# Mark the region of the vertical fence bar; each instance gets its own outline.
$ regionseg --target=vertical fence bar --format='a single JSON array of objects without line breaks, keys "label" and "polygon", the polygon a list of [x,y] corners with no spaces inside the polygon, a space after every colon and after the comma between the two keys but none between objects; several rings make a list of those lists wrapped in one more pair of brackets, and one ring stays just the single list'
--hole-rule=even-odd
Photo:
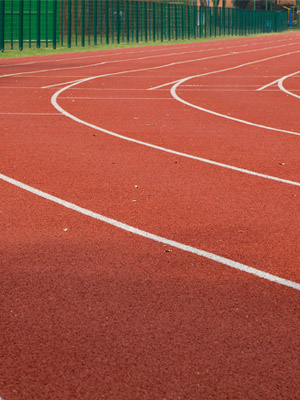
[{"label": "vertical fence bar", "polygon": [[181,5],[181,39],[183,40],[185,38],[184,25],[184,5]]},{"label": "vertical fence bar", "polygon": [[161,42],[163,42],[164,33],[164,29],[163,12],[163,3],[160,3],[160,30]]},{"label": "vertical fence bar", "polygon": [[100,42],[102,45],[103,39],[103,0],[100,0],[99,12],[100,28],[99,26],[100,30]]},{"label": "vertical fence bar", "polygon": [[144,4],[144,39],[146,43],[148,40],[148,11],[147,13],[148,9],[148,2],[145,1]]},{"label": "vertical fence bar", "polygon": [[191,31],[190,28],[190,7],[189,5],[185,6],[187,7],[187,25],[188,37],[188,41],[190,38]]},{"label": "vertical fence bar", "polygon": [[[11,36],[11,49],[13,49],[14,37],[13,38],[14,30],[14,23],[13,19],[14,13],[14,7],[13,0],[11,0],[11,13],[10,17],[11,28],[10,32]],[[3,9],[3,24],[2,22],[1,26],[4,30],[4,7]],[[3,34],[3,41],[4,39],[4,32]],[[4,0],[3,1],[3,8],[4,6]],[[1,17],[2,19],[2,15],[1,13]]]},{"label": "vertical fence bar", "polygon": [[77,47],[78,43],[78,0],[75,0],[75,44]]},{"label": "vertical fence bar", "polygon": [[140,2],[136,1],[135,2],[135,19],[136,35],[136,43],[140,42],[139,41],[139,10],[138,3]]},{"label": "vertical fence bar", "polygon": [[84,47],[85,45],[85,0],[81,0],[81,46]]},{"label": "vertical fence bar", "polygon": [[53,39],[52,38],[53,49],[56,49],[56,39],[57,21],[57,0],[53,0],[53,11],[52,15],[53,17],[52,21]]},{"label": "vertical fence bar", "polygon": [[98,5],[98,1],[96,0],[94,0],[94,8],[93,13],[94,11],[93,20],[94,25],[93,27],[94,41],[94,45],[97,45],[97,15]]},{"label": "vertical fence bar", "polygon": [[23,50],[23,22],[24,4],[24,0],[19,0],[19,50]]},{"label": "vertical fence bar", "polygon": [[127,43],[131,42],[130,41],[130,15],[129,4],[129,0],[126,0],[126,29]]},{"label": "vertical fence bar", "polygon": [[119,45],[120,41],[120,7],[119,0],[116,0],[116,22],[117,38],[117,42]]},{"label": "vertical fence bar", "polygon": [[177,13],[178,5],[176,4],[174,4],[174,12],[175,12],[174,16],[175,22],[174,20],[175,24],[175,40],[178,40],[178,18],[177,20],[178,15]]},{"label": "vertical fence bar", "polygon": [[168,2],[167,5],[167,24],[168,38],[169,42],[171,39],[171,23],[170,6],[171,6]]},{"label": "vertical fence bar", "polygon": [[125,15],[124,8],[125,0],[121,0],[122,9],[121,10],[121,22],[122,38],[122,42],[124,43],[125,39],[124,41],[125,33],[125,25],[124,27]]},{"label": "vertical fence bar", "polygon": [[110,0],[111,8],[111,25],[110,23],[111,29],[111,38],[113,44],[114,42],[114,28],[115,30],[114,25],[114,0]]},{"label": "vertical fence bar", "polygon": [[37,23],[36,44],[37,48],[40,48],[40,42],[41,36],[40,32],[41,24],[41,0],[37,0],[37,6],[36,4],[37,10],[37,16],[36,25]]},{"label": "vertical fence bar", "polygon": [[153,40],[155,43],[156,39],[156,0],[153,4],[153,27],[152,25],[153,29]]},{"label": "vertical fence bar", "polygon": [[31,48],[31,38],[32,32],[31,25],[32,9],[32,4],[31,0],[29,0],[28,7],[28,34],[29,44],[29,48]]},{"label": "vertical fence bar", "polygon": [[68,48],[71,48],[71,44],[72,30],[72,0],[68,0],[68,25],[67,38],[67,42]]},{"label": "vertical fence bar", "polygon": [[63,46],[64,40],[64,0],[61,0],[61,11],[60,28],[61,29],[60,42],[61,46]]},{"label": "vertical fence bar", "polygon": [[106,0],[105,5],[105,30],[106,44],[109,44],[109,4],[108,0]]},{"label": "vertical fence bar", "polygon": [[46,47],[48,47],[48,0],[44,0],[45,2],[45,39]]},{"label": "vertical fence bar", "polygon": [[91,5],[92,1],[90,0],[88,0],[88,45],[90,45],[91,28]]},{"label": "vertical fence bar", "polygon": [[61,14],[60,19],[60,42],[61,46],[63,46],[64,40],[64,17],[64,0],[61,0],[61,5],[60,10]]},{"label": "vertical fence bar", "polygon": [[130,18],[131,26],[131,41],[134,42],[134,4],[136,3],[132,2],[131,3],[130,12],[131,12],[130,16],[131,20]]},{"label": "vertical fence bar", "polygon": [[4,6],[4,0],[0,0],[0,51],[3,52],[4,50],[5,41],[4,38],[5,26],[4,28],[5,22],[5,18],[4,14],[5,10]]}]

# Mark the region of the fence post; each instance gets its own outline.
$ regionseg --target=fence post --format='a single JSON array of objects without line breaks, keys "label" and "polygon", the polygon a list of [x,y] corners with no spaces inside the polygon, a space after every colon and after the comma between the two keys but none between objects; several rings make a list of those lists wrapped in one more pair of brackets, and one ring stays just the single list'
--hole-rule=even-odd
[{"label": "fence post", "polygon": [[45,31],[46,39],[45,37],[46,41],[46,47],[48,47],[48,0],[45,0]]},{"label": "fence post", "polygon": [[155,43],[156,39],[156,0],[155,1],[153,4],[153,40]]},{"label": "fence post", "polygon": [[19,0],[19,50],[23,50],[23,18],[24,4],[24,0]]},{"label": "fence post", "polygon": [[85,45],[85,0],[82,0],[81,3],[81,44],[83,48]]},{"label": "fence post", "polygon": [[29,15],[28,29],[29,39],[29,48],[31,48],[31,33],[32,35],[31,25],[32,9],[32,7],[31,0],[29,0],[29,5],[28,3],[29,11],[28,9]]},{"label": "fence post", "polygon": [[53,0],[53,32],[53,49],[56,49],[56,39],[57,21],[57,0]]},{"label": "fence post", "polygon": [[0,0],[0,51],[3,52],[4,50],[4,22],[5,24],[4,17],[4,0]]},{"label": "fence post", "polygon": [[68,36],[67,40],[68,44],[68,48],[72,47],[71,46],[71,42],[72,26],[72,0],[68,0],[68,32],[67,36]]},{"label": "fence post", "polygon": [[131,42],[130,41],[130,26],[129,21],[130,23],[130,15],[129,4],[129,0],[126,0],[126,27],[127,43]]},{"label": "fence post", "polygon": [[94,0],[94,25],[93,29],[94,37],[94,45],[97,45],[97,9],[98,7],[97,0]]},{"label": "fence post", "polygon": [[120,41],[120,9],[119,0],[117,0],[116,5],[116,22],[117,38],[117,42],[119,45]]},{"label": "fence post", "polygon": [[148,4],[145,0],[144,5],[144,39],[146,43],[148,40],[148,26],[147,13],[148,15],[147,10],[148,10],[147,8]]},{"label": "fence post", "polygon": [[136,1],[135,4],[136,17],[135,15],[136,22],[135,26],[136,28],[136,43],[140,42],[139,41],[139,12],[138,3],[140,2]]},{"label": "fence post", "polygon": [[108,0],[106,0],[105,9],[105,30],[106,40],[106,44],[109,44],[109,5]]},{"label": "fence post", "polygon": [[[13,15],[14,5],[13,0],[11,0],[11,4],[10,17],[10,22],[11,26],[10,33],[11,49],[13,49],[14,39],[13,41],[14,26]],[[5,21],[1,26],[4,28]],[[3,19],[4,17],[5,8],[4,6]],[[3,0],[3,4],[4,4],[4,0]]]},{"label": "fence post", "polygon": [[36,47],[39,48],[40,48],[40,41],[41,37],[40,33],[41,25],[41,0],[37,0],[37,22],[36,20],[37,25],[36,42]]},{"label": "fence post", "polygon": [[190,38],[191,31],[190,28],[190,7],[189,5],[185,6],[187,7],[187,25],[188,41]]}]

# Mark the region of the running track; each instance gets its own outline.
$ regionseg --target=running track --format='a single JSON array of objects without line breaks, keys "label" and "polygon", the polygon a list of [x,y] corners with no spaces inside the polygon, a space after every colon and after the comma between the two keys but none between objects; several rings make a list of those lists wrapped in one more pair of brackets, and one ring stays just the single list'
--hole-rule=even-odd
[{"label": "running track", "polygon": [[299,213],[300,181],[299,145],[300,141],[299,107],[300,95],[300,33],[251,38],[237,38],[221,41],[0,60],[1,107],[1,206],[1,343],[0,396],[1,400],[100,400],[299,399],[300,319],[300,220]]}]

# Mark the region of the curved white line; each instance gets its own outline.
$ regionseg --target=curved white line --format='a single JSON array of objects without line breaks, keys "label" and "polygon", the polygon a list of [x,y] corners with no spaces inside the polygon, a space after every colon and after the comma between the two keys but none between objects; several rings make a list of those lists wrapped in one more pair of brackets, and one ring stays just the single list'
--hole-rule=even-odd
[{"label": "curved white line", "polygon": [[[194,104],[187,101],[180,97],[177,93],[177,88],[182,84],[189,80],[200,77],[204,76],[206,74],[200,74],[198,75],[190,76],[182,79],[175,83],[170,90],[172,97],[176,100],[188,106],[201,111],[226,119],[236,122],[255,127],[273,131],[278,132],[285,133],[297,136],[300,136],[300,132],[296,132],[272,127],[260,124],[237,118],[220,113],[216,112]],[[238,67],[235,67],[228,69],[225,70],[236,69]],[[226,70],[221,71],[216,71],[216,73],[225,71]],[[293,96],[298,97],[297,94]]]},{"label": "curved white line", "polygon": [[[186,153],[180,152],[146,142],[124,136],[90,123],[79,118],[65,110],[57,103],[57,99],[60,94],[69,89],[82,83],[95,79],[108,76],[118,75],[148,70],[152,70],[164,68],[175,65],[182,62],[175,62],[177,63],[166,64],[154,67],[131,70],[121,71],[113,73],[95,76],[82,79],[67,86],[62,88],[53,94],[51,101],[52,105],[60,112],[67,117],[79,123],[114,137],[161,151],[183,157],[196,160],[205,163],[250,175],[278,182],[292,185],[300,187],[300,183],[264,174],[230,165],[199,157]],[[291,53],[286,53],[284,54],[270,57],[250,62],[233,67],[201,74],[203,76],[236,69],[249,65],[288,55]]]},{"label": "curved white line", "polygon": [[285,80],[290,77],[296,75],[300,73],[300,71],[297,71],[293,73],[285,76],[279,79],[278,81],[278,85],[279,89],[288,94],[296,98],[300,98],[300,96],[295,94],[295,93],[288,91],[283,85],[284,80]]},{"label": "curved white line", "polygon": [[235,261],[185,244],[159,236],[139,229],[116,220],[102,215],[69,202],[47,193],[37,189],[11,178],[0,173],[0,179],[17,187],[50,201],[72,210],[92,218],[106,223],[112,226],[156,242],[165,244],[170,246],[199,256],[216,262],[238,270],[278,284],[292,288],[296,290],[300,291],[300,284],[277,276],[246,265]]}]

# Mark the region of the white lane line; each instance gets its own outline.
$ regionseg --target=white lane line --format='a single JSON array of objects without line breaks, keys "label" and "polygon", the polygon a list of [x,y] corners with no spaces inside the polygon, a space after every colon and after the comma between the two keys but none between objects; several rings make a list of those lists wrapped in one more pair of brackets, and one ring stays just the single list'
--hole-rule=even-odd
[{"label": "white lane line", "polygon": [[56,115],[54,116],[61,115],[63,114],[59,113],[31,113],[13,112],[0,112],[0,115],[22,115],[39,116],[51,116]]},{"label": "white lane line", "polygon": [[173,98],[171,97],[155,97],[157,98],[149,97],[144,98],[138,97],[60,97],[60,99],[69,99],[92,100],[172,100],[173,102]]},{"label": "white lane line", "polygon": [[[126,62],[149,59],[165,57],[176,55],[180,55],[194,53],[204,52],[206,50],[192,50],[194,51],[177,52],[142,57],[119,60],[104,61],[96,63],[78,66],[68,67],[63,67],[48,69],[33,71],[28,71],[8,74],[0,75],[0,78],[29,74],[33,74],[37,73],[46,72],[66,70],[77,69],[97,66],[109,64]],[[219,50],[224,49],[224,47],[217,49],[213,49],[215,50]],[[247,45],[240,45],[242,46],[237,46],[240,47],[244,47]],[[275,48],[280,47],[284,47],[282,46],[275,46]]]},{"label": "white lane line", "polygon": [[279,81],[279,79],[278,79],[274,81],[272,81],[272,82],[265,85],[255,90],[257,91],[261,91],[273,85]]},{"label": "white lane line", "polygon": [[164,84],[153,87],[148,88],[147,90],[150,91],[155,90],[160,88],[165,87],[178,82],[181,79],[173,81],[166,83],[164,83]]},{"label": "white lane line", "polygon": [[[78,66],[68,67],[53,68],[41,70],[33,71],[28,71],[9,74],[0,75],[0,79],[6,77],[34,74],[44,72],[48,72],[65,70],[69,70],[100,66],[107,64],[118,63],[142,60],[153,58],[159,58],[168,56],[173,55],[180,55],[188,53],[192,53],[196,52],[198,53],[203,51],[195,50],[195,51],[176,53],[172,53],[160,55],[148,56],[131,59],[116,60],[110,61],[104,61],[97,63]],[[297,44],[298,43],[292,43],[284,45],[267,47],[268,48],[254,49],[243,52],[234,52],[235,55],[244,53],[261,51],[266,50],[275,49],[283,47],[290,46]],[[216,58],[219,56],[211,56],[211,58]],[[245,45],[240,46],[245,48]],[[234,54],[231,51],[230,55]],[[188,60],[191,61],[197,61],[195,60]]]},{"label": "white lane line", "polygon": [[[51,101],[52,105],[60,112],[67,117],[81,124],[102,132],[111,136],[157,150],[191,159],[216,166],[232,170],[238,172],[266,179],[299,187],[300,183],[268,175],[226,164],[203,158],[180,152],[138,140],[124,136],[90,123],[79,118],[67,111],[58,104],[57,99],[60,94],[73,87],[81,83],[82,83],[110,75],[125,74],[140,71],[144,71],[145,69],[141,69],[139,70],[131,70],[121,71],[109,74],[96,76],[83,79],[79,82],[74,83],[62,88],[52,95]],[[226,69],[224,70],[230,70],[240,68],[244,66],[253,64],[285,56],[292,53],[286,53],[279,55],[270,57],[250,62]],[[147,68],[145,70],[164,68],[175,63],[154,67]],[[209,74],[220,72],[220,70],[206,73]]]},{"label": "white lane line", "polygon": [[299,96],[292,92],[286,89],[283,85],[284,80],[285,80],[290,77],[300,73],[300,71],[297,71],[293,73],[285,76],[281,78],[278,82],[278,86],[280,90],[281,90],[289,95],[290,95],[296,98],[300,98],[300,96]]},{"label": "white lane line", "polygon": [[[182,79],[172,86],[171,91],[171,95],[178,101],[188,106],[207,113],[226,119],[247,125],[256,127],[277,132],[285,133],[297,136],[300,136],[300,132],[298,132],[276,128],[260,124],[255,123],[241,119],[233,117],[210,110],[203,107],[198,106],[183,99],[177,94],[177,89],[180,85],[189,80],[192,79],[208,75],[224,72],[250,65],[260,62],[266,61],[273,58],[278,58],[281,56],[274,56],[268,58],[256,61],[250,62],[237,66],[224,69],[196,75],[187,77]],[[289,56],[289,53],[284,54]],[[298,51],[294,53],[300,53]]]},{"label": "white lane line", "polygon": [[277,276],[235,261],[185,244],[156,235],[139,229],[116,220],[105,216],[84,208],[37,189],[4,175],[0,173],[0,179],[17,187],[45,199],[77,212],[92,218],[108,224],[117,228],[145,238],[160,243],[165,244],[183,251],[194,254],[218,263],[238,270],[275,283],[300,291],[300,284],[296,282],[282,278]]},{"label": "white lane line", "polygon": [[71,83],[77,82],[81,80],[83,78],[78,78],[80,79],[65,82],[57,83],[54,84],[41,87],[43,89],[50,88],[58,86],[60,86]]},{"label": "white lane line", "polygon": [[[80,59],[94,58],[114,56],[123,55],[145,53],[163,51],[170,49],[165,47],[157,47],[153,49],[140,50],[136,51],[125,51],[129,49],[123,49],[123,52],[114,53],[112,52],[108,54],[103,54],[103,50],[99,51],[95,54],[87,56],[68,57],[64,58],[56,59],[50,58],[52,59],[41,60],[32,62],[22,63],[16,63],[10,64],[0,65],[0,67],[10,67],[31,64],[39,64],[44,63],[66,61],[70,61]],[[170,53],[174,55],[195,52],[212,51],[224,49],[246,47],[256,45],[261,43],[256,42],[248,44],[250,43],[237,46],[225,46],[217,48],[213,47],[209,48],[199,49],[198,47],[194,50],[188,52],[184,52]],[[182,50],[182,46],[171,45],[173,50],[178,49]],[[213,44],[205,46],[201,43],[201,47],[206,47]],[[164,56],[165,54],[160,55],[155,56],[157,57]],[[112,62],[120,62],[117,60],[112,60]],[[198,44],[193,42],[193,46]],[[68,53],[66,54],[73,55],[72,53]],[[274,43],[271,40],[270,43]],[[265,45],[268,42],[264,42]],[[189,45],[192,45],[190,42]],[[84,52],[85,54],[88,52]],[[46,57],[48,56],[44,55]]]},{"label": "white lane line", "polygon": [[[37,62],[25,62],[27,63],[22,63],[8,64],[0,65],[0,68],[9,67],[11,68],[12,67],[23,65],[35,64]],[[0,399],[1,400],[1,397]]]}]

